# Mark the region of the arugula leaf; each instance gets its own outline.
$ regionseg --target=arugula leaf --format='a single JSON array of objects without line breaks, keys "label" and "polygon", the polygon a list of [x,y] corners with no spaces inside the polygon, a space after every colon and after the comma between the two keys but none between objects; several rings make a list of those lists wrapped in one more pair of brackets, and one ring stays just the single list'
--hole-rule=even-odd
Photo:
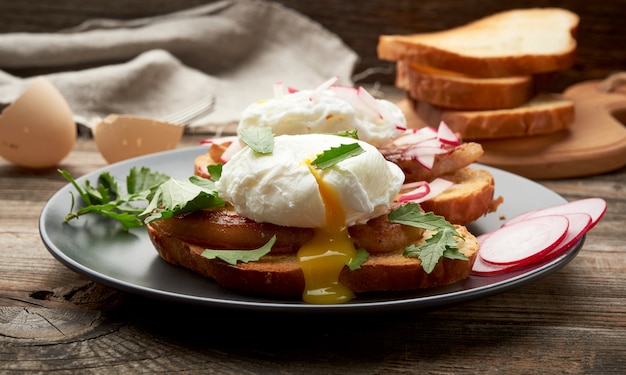
[{"label": "arugula leaf", "polygon": [[430,273],[442,257],[453,259],[469,260],[466,256],[459,251],[457,241],[462,238],[453,225],[447,221],[441,216],[435,215],[431,212],[422,212],[418,204],[409,203],[393,210],[388,214],[389,221],[420,228],[435,232],[431,237],[426,239],[423,244],[418,246],[414,244],[408,246],[404,251],[404,255],[409,257],[414,256],[418,257],[422,263],[422,267],[426,273]]},{"label": "arugula leaf", "polygon": [[361,265],[369,258],[369,254],[365,248],[360,247],[356,249],[356,253],[354,258],[348,263],[348,268],[352,271],[359,269],[360,269]]},{"label": "arugula leaf", "polygon": [[207,170],[210,176],[210,180],[214,181],[218,181],[221,177],[222,170],[223,166],[222,164],[209,164],[211,165],[207,165]]},{"label": "arugula leaf", "polygon": [[332,166],[342,161],[351,157],[356,156],[366,151],[356,142],[354,143],[342,144],[336,147],[332,147],[317,156],[311,163],[313,165],[321,169],[324,169]]},{"label": "arugula leaf", "polygon": [[263,256],[269,253],[276,240],[276,235],[274,235],[266,244],[259,248],[254,250],[220,250],[206,249],[200,254],[204,257],[210,259],[214,259],[218,258],[232,265],[235,265],[239,262],[247,263],[251,261],[257,261]]},{"label": "arugula leaf", "polygon": [[157,171],[153,171],[146,167],[142,167],[139,171],[136,167],[132,167],[126,179],[126,186],[128,194],[134,194],[141,193],[169,179],[168,175],[161,173]]},{"label": "arugula leaf", "polygon": [[348,130],[342,131],[335,133],[335,135],[345,137],[356,139],[358,140],[359,138],[357,129],[351,129],[353,130]]},{"label": "arugula leaf", "polygon": [[192,176],[186,180],[182,180],[171,178],[153,188],[146,198],[149,200],[149,204],[139,216],[147,216],[143,222],[148,223],[152,221],[166,218],[206,208],[223,205],[225,202],[217,196],[213,181],[196,176]]},{"label": "arugula leaf", "polygon": [[[82,186],[65,170],[58,170],[74,187],[82,199],[85,205],[74,212],[75,202],[73,192],[70,211],[63,219],[67,222],[87,214],[98,214],[118,221],[127,229],[139,227],[148,222],[162,218],[170,217],[177,214],[224,204],[224,201],[217,197],[213,181],[195,176],[190,177],[187,181],[180,184],[170,181],[170,177],[145,167],[139,169],[132,167],[126,179],[126,191],[121,190],[117,182],[109,172],[103,172],[98,176],[98,186],[93,186],[88,179]],[[146,219],[141,218],[148,215]]]},{"label": "arugula leaf", "polygon": [[272,153],[274,144],[274,138],[271,127],[255,127],[245,129],[240,132],[240,139],[254,151],[258,153],[264,154],[268,154]]},{"label": "arugula leaf", "polygon": [[468,258],[458,250],[456,240],[450,229],[446,228],[437,232],[431,237],[427,239],[424,244],[419,246],[413,245],[408,246],[404,252],[404,256],[417,256],[422,263],[422,267],[426,273],[431,273],[441,257],[445,257],[453,259],[457,259],[468,260]]},{"label": "arugula leaf", "polygon": [[388,216],[389,221],[402,224],[429,230],[436,231],[445,228],[451,229],[455,235],[460,236],[456,231],[455,227],[442,216],[435,215],[433,212],[423,212],[417,203],[408,203],[391,211]]}]

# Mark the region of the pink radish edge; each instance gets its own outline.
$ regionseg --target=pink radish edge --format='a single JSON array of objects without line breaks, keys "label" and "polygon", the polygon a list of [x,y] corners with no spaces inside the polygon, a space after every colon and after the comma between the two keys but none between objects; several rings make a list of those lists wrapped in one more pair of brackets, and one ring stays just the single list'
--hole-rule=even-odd
[{"label": "pink radish edge", "polygon": [[585,213],[591,216],[592,222],[590,229],[602,218],[606,211],[607,205],[603,199],[599,198],[587,198],[566,203],[556,206],[536,210],[520,214],[511,218],[504,222],[504,226],[513,224],[520,221],[533,217],[557,214],[580,213]]},{"label": "pink radish edge", "polygon": [[499,265],[515,264],[520,265],[526,265],[539,259],[557,246],[566,235],[569,227],[569,221],[566,217],[554,215],[528,219],[499,229],[485,238],[481,245],[478,256],[488,263]]},{"label": "pink radish edge", "polygon": [[[537,263],[549,261],[559,256],[576,244],[582,236],[595,226],[605,213],[607,206],[605,201],[600,198],[587,198],[543,209],[536,210],[515,216],[503,224],[501,228],[477,237],[481,246],[472,269],[472,274],[480,276],[489,276],[517,270]],[[487,248],[494,245],[493,234],[497,234],[496,241],[498,236],[502,237],[502,231],[509,232],[510,226],[514,227],[525,226],[524,222],[553,216],[566,218],[568,222],[568,227],[561,239],[554,244],[543,248],[535,249],[534,252],[529,250],[528,256],[517,261],[504,264],[498,264],[485,261],[481,254],[486,243]],[[505,244],[499,251],[509,247]],[[560,222],[562,228],[562,220],[556,218]]]}]

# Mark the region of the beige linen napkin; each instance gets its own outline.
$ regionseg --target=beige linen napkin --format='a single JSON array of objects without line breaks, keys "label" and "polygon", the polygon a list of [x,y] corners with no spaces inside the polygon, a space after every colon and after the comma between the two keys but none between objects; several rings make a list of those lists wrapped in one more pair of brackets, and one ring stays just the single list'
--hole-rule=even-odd
[{"label": "beige linen napkin", "polygon": [[[275,3],[258,0],[224,0],[166,15],[130,20],[92,19],[74,28],[55,33],[18,33],[0,34],[0,69],[19,69],[32,68],[45,71],[43,75],[55,85],[67,100],[76,116],[76,121],[88,126],[92,118],[118,113],[158,118],[182,108],[210,94],[215,94],[216,104],[214,112],[193,122],[192,126],[216,132],[225,126],[235,124],[242,109],[252,102],[273,96],[272,83],[280,81],[297,88],[313,88],[334,75],[339,75],[341,84],[351,84],[351,76],[358,57],[338,37],[303,15]],[[4,104],[11,103],[25,88],[32,77],[17,77],[0,70],[0,100]]]}]

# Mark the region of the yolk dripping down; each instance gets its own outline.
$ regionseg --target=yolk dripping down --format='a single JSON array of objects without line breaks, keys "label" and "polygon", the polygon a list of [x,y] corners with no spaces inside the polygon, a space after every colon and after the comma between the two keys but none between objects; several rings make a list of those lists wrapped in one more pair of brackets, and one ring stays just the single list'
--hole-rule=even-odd
[{"label": "yolk dripping down", "polygon": [[303,271],[305,280],[305,289],[303,293],[303,300],[308,303],[319,304],[327,304],[347,302],[355,296],[350,289],[339,283],[339,275],[344,266],[348,264],[355,256],[356,252],[353,243],[350,239],[345,224],[345,215],[339,195],[335,188],[324,183],[319,175],[320,171],[309,165],[309,168],[316,179],[325,209],[325,226],[316,229],[313,237],[300,247],[297,255],[299,263]]}]

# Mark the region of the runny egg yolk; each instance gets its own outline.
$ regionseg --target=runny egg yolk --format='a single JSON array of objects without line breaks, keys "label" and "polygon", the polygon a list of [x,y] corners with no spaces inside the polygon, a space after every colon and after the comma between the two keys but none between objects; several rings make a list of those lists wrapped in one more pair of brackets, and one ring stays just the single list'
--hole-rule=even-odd
[{"label": "runny egg yolk", "polygon": [[326,184],[320,177],[320,171],[308,165],[316,179],[325,209],[325,225],[316,229],[313,237],[301,246],[297,254],[300,266],[304,274],[305,284],[305,289],[303,293],[303,300],[308,303],[317,304],[329,304],[346,302],[352,299],[354,295],[351,290],[340,283],[339,278],[341,271],[355,256],[356,252],[345,225],[345,212],[343,208],[336,188]]}]

